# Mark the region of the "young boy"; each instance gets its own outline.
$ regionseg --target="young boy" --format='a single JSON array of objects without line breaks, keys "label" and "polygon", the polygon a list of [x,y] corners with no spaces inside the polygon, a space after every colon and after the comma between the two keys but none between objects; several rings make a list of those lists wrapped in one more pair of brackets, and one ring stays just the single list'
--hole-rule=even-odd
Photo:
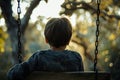
[{"label": "young boy", "polygon": [[82,59],[79,53],[75,52],[76,51],[65,50],[66,46],[69,44],[72,34],[72,28],[71,24],[68,19],[63,17],[64,18],[53,18],[48,21],[45,27],[44,33],[46,42],[47,43],[50,45],[50,49],[48,50],[44,50],[35,52],[28,60],[29,61],[24,62],[20,64],[17,64],[11,68],[8,72],[7,76],[9,80],[20,80],[24,79],[27,75],[34,71],[39,71],[56,72],[65,72],[80,71],[84,71],[83,66]]}]

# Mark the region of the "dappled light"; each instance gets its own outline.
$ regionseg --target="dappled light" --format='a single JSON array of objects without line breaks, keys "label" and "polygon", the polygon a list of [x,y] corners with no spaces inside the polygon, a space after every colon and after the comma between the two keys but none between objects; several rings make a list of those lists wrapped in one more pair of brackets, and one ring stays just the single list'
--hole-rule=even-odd
[{"label": "dappled light", "polygon": [[[38,50],[45,50],[50,48],[50,46],[46,43],[44,35],[44,31],[45,25],[50,18],[55,17],[62,17],[60,16],[66,17],[69,19],[72,25],[73,30],[73,34],[70,42],[68,46],[67,45],[67,49],[73,50],[79,52],[82,57],[83,62],[85,71],[93,71],[94,69],[95,46],[96,34],[96,21],[97,17],[96,13],[97,11],[97,7],[96,0],[49,0],[46,4],[45,0],[41,0],[37,3],[33,2],[36,0],[22,0],[20,4],[21,10],[22,10],[20,15],[22,32],[21,33],[22,37],[21,39],[23,51],[22,52],[23,57],[24,61],[28,60],[32,54]],[[101,0],[100,9],[101,10],[100,17],[99,37],[98,54],[98,62],[97,66],[99,71],[107,71],[112,73],[113,80],[118,80],[118,76],[120,78],[119,74],[120,74],[120,44],[120,0]],[[18,43],[17,42],[17,26],[16,22],[17,18],[17,1],[15,0],[10,0],[11,2],[8,2],[5,7],[4,5],[3,7],[4,0],[1,0],[0,3],[1,10],[0,13],[0,75],[1,77],[1,72],[7,72],[9,68],[15,64],[17,59],[16,60],[17,47]],[[5,11],[6,6],[8,7],[12,7],[9,10]],[[13,4],[10,6],[10,3]],[[1,80],[5,80],[7,79],[3,79]]]},{"label": "dappled light", "polygon": [[8,34],[5,32],[5,28],[1,26],[0,29],[0,54],[4,53],[5,52],[6,40],[8,38]]}]

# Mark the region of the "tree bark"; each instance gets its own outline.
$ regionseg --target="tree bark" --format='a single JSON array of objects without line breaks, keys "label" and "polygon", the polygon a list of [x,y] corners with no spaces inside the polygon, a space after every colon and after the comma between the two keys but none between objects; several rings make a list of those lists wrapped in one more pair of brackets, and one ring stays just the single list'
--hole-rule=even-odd
[{"label": "tree bark", "polygon": [[18,59],[17,61],[17,55],[16,57],[17,53],[17,34],[16,36],[17,30],[17,22],[12,15],[13,11],[12,13],[12,9],[11,0],[2,0],[0,3],[1,8],[3,17],[4,17],[7,28],[7,31],[9,35],[11,41],[12,55],[13,56],[12,59],[12,63],[17,63]]}]

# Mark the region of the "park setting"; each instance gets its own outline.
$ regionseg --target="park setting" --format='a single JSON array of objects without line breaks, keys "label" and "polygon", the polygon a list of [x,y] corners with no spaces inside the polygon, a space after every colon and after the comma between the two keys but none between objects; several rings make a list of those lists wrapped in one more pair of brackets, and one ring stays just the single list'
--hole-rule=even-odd
[{"label": "park setting", "polygon": [[[55,44],[50,43],[49,40],[46,40],[46,35],[45,30],[46,31],[45,27],[46,27],[48,23],[52,25],[49,21],[53,19],[54,20],[53,18],[58,19],[56,18],[64,17],[68,20],[70,21],[72,28],[72,35],[70,39],[71,39],[66,45],[66,50],[70,50],[73,51],[78,52],[81,57],[83,65],[84,70],[80,70],[83,72],[75,72],[69,73],[72,72],[68,70],[67,73],[61,73],[59,74],[56,70],[55,73],[40,73],[38,72],[34,74],[30,74],[30,78],[29,75],[27,80],[55,80],[67,80],[65,79],[74,80],[120,80],[120,0],[0,0],[0,80],[8,80],[7,78],[8,72],[11,68],[17,64],[18,65],[23,63],[29,61],[29,58],[37,51],[48,50]],[[61,40],[65,41],[64,35],[56,35],[59,37],[63,36]],[[60,32],[60,28],[59,30],[54,31],[52,32],[59,32]],[[53,33],[52,37],[53,36],[55,36],[55,33]],[[16,79],[12,79],[14,80],[18,80],[17,77]],[[51,77],[51,76],[55,76],[56,77]],[[66,63],[64,64],[68,64],[70,63]],[[50,71],[52,72],[52,68]],[[67,30],[66,33],[67,35]],[[73,62],[76,63],[78,62]],[[41,76],[38,75],[43,75]]]}]

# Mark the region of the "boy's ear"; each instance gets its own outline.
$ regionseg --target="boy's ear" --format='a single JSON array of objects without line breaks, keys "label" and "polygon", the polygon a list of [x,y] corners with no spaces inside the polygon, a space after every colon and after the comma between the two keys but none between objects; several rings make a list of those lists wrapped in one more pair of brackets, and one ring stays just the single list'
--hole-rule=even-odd
[{"label": "boy's ear", "polygon": [[69,42],[68,40],[67,45],[69,45],[70,41]]},{"label": "boy's ear", "polygon": [[45,42],[48,43],[48,41],[45,37]]},{"label": "boy's ear", "polygon": [[68,40],[67,45],[69,45],[70,41],[69,42]]}]

